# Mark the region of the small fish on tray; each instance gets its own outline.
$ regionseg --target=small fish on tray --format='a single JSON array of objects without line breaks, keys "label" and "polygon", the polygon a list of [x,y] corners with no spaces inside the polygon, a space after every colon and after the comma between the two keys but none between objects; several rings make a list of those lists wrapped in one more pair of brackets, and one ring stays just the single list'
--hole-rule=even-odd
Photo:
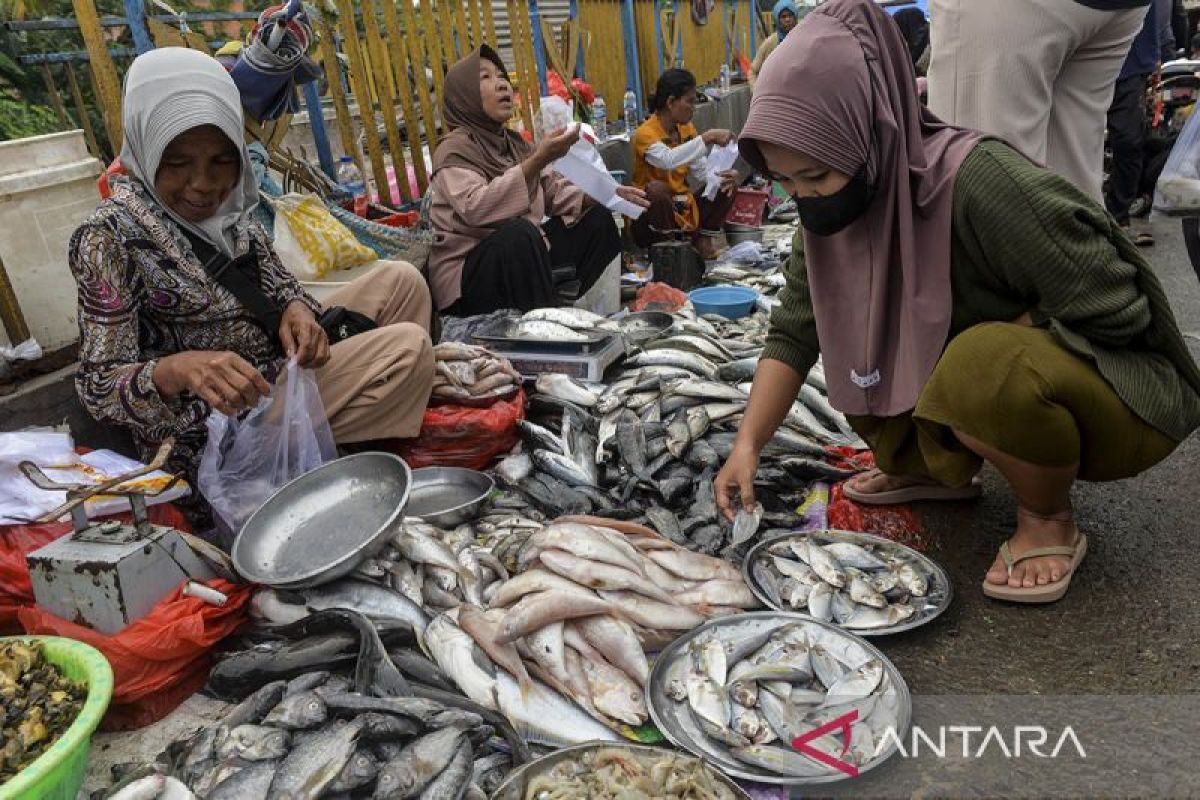
[{"label": "small fish on tray", "polygon": [[949,604],[949,581],[936,565],[910,548],[872,535],[825,531],[781,536],[758,545],[746,556],[746,581],[767,604],[776,609],[796,611],[864,634],[892,632],[925,623],[940,613]]},{"label": "small fish on tray", "polygon": [[[872,645],[833,626],[793,614],[760,612],[715,620],[683,636],[664,651],[651,676],[650,703],[655,722],[671,740],[730,775],[772,783],[822,783],[845,778],[878,765],[892,753],[888,731],[903,735],[911,712],[908,691],[895,667]],[[802,748],[794,744],[816,730],[844,719],[821,736],[809,737]]]}]

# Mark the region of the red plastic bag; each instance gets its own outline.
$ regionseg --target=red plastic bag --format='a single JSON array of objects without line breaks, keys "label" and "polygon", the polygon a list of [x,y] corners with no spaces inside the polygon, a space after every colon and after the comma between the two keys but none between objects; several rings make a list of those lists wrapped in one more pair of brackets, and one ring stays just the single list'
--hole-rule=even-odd
[{"label": "red plastic bag", "polygon": [[842,484],[832,486],[827,514],[829,528],[833,529],[872,533],[908,546],[922,552],[929,548],[930,540],[922,524],[909,503],[901,504],[873,506],[856,503],[844,496]]},{"label": "red plastic bag", "polygon": [[[27,554],[70,532],[73,528],[70,522],[0,526],[0,608],[6,603],[10,605],[33,604],[35,600],[26,561]],[[153,524],[177,528],[186,532],[192,532],[187,519],[175,505],[168,503],[148,507],[148,517]],[[131,523],[131,513],[107,516],[98,519],[115,519],[127,523]]]},{"label": "red plastic bag", "polygon": [[661,282],[651,282],[638,289],[634,302],[631,307],[633,312],[651,310],[665,311],[669,313],[679,310],[688,302],[687,293]]},{"label": "red plastic bag", "polygon": [[523,390],[510,400],[497,402],[486,408],[476,408],[454,405],[443,405],[426,408],[421,432],[418,437],[400,443],[396,452],[413,468],[432,466],[454,466],[477,470],[486,468],[492,460],[512,449],[518,440],[517,423],[524,419],[525,397]]},{"label": "red plastic bag", "polygon": [[253,587],[248,584],[236,585],[222,579],[215,579],[206,584],[229,597],[224,607],[211,605],[198,598],[182,594],[182,585],[161,601],[146,617],[133,623],[117,634],[107,635],[62,619],[36,606],[20,608],[18,615],[26,633],[63,636],[90,644],[102,652],[113,667],[115,682],[109,725],[141,726],[162,718],[203,684],[210,664],[209,652],[214,645],[237,628],[246,618]]}]

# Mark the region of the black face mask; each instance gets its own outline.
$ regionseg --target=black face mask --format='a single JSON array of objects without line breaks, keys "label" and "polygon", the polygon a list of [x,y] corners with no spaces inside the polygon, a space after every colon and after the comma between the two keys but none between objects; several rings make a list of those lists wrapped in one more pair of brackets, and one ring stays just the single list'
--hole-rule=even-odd
[{"label": "black face mask", "polygon": [[875,188],[866,177],[865,163],[841,190],[829,196],[799,197],[793,196],[799,215],[801,225],[810,233],[820,236],[830,236],[842,230],[864,214],[874,198]]}]

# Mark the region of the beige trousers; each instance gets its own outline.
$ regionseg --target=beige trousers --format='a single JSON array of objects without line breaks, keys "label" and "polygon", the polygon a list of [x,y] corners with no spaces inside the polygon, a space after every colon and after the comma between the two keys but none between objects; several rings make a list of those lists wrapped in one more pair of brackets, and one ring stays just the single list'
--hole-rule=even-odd
[{"label": "beige trousers", "polygon": [[1104,131],[1115,82],[1131,44],[1146,17],[1147,7],[1115,12],[1093,9],[1071,0],[930,0],[931,60],[928,75],[929,106],[935,114],[950,123],[996,135],[1033,160],[1061,174],[1094,199],[1101,200]]},{"label": "beige trousers", "polygon": [[419,433],[431,388],[434,360],[430,338],[431,300],[426,282],[418,270],[406,262],[379,261],[376,268],[330,295],[325,305],[339,305],[372,317],[380,327],[333,345],[328,363],[316,371],[316,378],[335,440],[340,444],[382,439],[414,437]]}]

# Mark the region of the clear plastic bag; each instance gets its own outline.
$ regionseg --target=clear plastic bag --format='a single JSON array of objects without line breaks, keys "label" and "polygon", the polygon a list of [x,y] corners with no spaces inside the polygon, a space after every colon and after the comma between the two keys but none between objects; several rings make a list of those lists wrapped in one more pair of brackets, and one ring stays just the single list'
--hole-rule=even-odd
[{"label": "clear plastic bag", "polygon": [[228,546],[245,521],[281,486],[336,457],[336,448],[313,373],[300,367],[291,359],[269,397],[262,399],[243,419],[231,418],[214,411],[207,420],[208,439],[198,473],[199,490],[212,507],[222,543]]},{"label": "clear plastic bag", "polygon": [[1192,113],[1174,144],[1156,185],[1153,205],[1155,210],[1174,215],[1200,215],[1200,114]]}]

